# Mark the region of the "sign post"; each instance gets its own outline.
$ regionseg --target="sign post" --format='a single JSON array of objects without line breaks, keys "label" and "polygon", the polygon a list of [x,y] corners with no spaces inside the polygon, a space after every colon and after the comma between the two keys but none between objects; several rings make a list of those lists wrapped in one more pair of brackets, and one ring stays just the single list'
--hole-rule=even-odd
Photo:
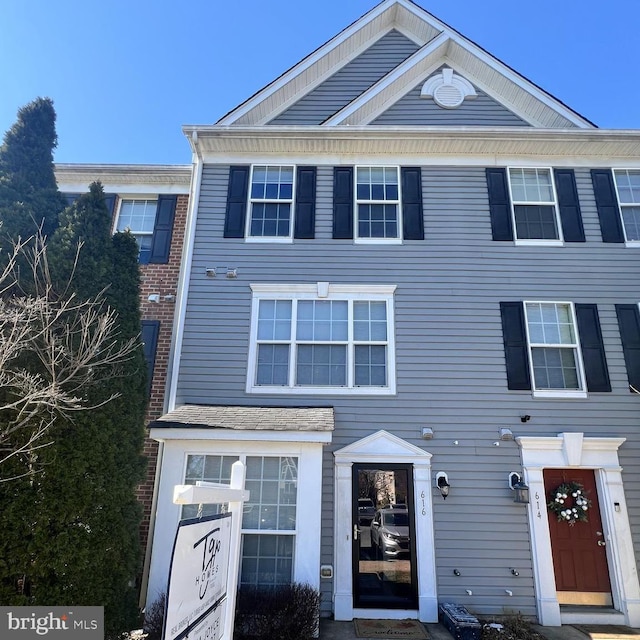
[{"label": "sign post", "polygon": [[174,504],[202,504],[229,503],[229,513],[180,521],[176,535],[171,563],[163,637],[164,640],[232,640],[235,614],[235,607],[240,557],[242,512],[243,502],[249,499],[249,492],[244,490],[245,474],[244,464],[239,461],[233,464],[230,485],[202,482],[192,485],[178,485],[174,487]]}]

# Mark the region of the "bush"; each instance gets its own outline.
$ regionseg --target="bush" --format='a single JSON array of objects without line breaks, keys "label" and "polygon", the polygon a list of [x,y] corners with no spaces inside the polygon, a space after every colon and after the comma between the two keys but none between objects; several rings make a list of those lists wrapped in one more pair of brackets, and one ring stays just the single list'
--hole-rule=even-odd
[{"label": "bush", "polygon": [[238,591],[234,636],[235,640],[274,640],[309,640],[318,634],[320,595],[319,591],[307,584],[293,584],[268,587],[242,586]]}]

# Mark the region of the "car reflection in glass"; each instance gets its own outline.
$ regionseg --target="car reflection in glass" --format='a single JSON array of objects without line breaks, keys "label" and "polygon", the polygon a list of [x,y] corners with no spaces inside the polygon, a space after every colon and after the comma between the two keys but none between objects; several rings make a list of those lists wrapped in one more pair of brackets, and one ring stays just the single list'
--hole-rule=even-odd
[{"label": "car reflection in glass", "polygon": [[393,559],[409,554],[410,547],[408,510],[404,507],[384,508],[377,511],[371,523],[371,538],[372,550],[375,557],[381,557],[385,559]]}]

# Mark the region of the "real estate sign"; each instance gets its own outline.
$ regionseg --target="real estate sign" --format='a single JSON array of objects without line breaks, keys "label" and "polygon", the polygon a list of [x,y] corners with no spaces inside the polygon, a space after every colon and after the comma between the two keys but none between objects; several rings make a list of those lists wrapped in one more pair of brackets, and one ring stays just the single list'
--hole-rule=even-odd
[{"label": "real estate sign", "polygon": [[189,634],[189,640],[203,633],[207,640],[215,640],[221,636],[225,616],[231,537],[232,513],[180,521],[176,535],[171,564],[163,639],[168,640],[179,640]]}]

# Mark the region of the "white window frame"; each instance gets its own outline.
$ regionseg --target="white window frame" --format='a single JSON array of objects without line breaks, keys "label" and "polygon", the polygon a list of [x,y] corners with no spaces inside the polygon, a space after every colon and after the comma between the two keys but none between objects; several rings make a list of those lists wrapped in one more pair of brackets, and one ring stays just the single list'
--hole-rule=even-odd
[{"label": "white window frame", "polygon": [[[509,191],[510,207],[511,217],[515,245],[529,245],[560,246],[564,244],[563,233],[559,211],[557,194],[555,182],[555,176],[551,167],[525,166],[515,166],[511,167],[507,167],[507,179]],[[522,206],[551,206],[553,207],[558,238],[554,239],[540,239],[518,238],[515,214],[515,205]],[[523,201],[514,199],[511,178],[511,172],[517,170],[528,170],[549,171],[550,179],[554,201]]]},{"label": "white window frame", "polygon": [[632,167],[626,168],[613,168],[613,179],[617,202],[618,204],[618,211],[623,232],[623,236],[625,241],[625,245],[631,247],[640,247],[640,240],[629,240],[627,236],[627,231],[624,223],[623,210],[624,207],[640,207],[640,202],[636,203],[623,203],[620,196],[616,175],[617,172],[640,172],[640,168]]},{"label": "white window frame", "polygon": [[242,454],[262,456],[295,456],[299,458],[298,481],[298,504],[296,537],[294,553],[294,580],[320,588],[319,571],[323,512],[319,507],[322,495],[323,454],[325,446],[332,441],[332,431],[288,430],[263,430],[252,428],[234,430],[232,440],[227,429],[164,427],[151,429],[150,437],[163,443],[162,448],[162,472],[160,476],[158,491],[158,504],[149,571],[149,583],[146,590],[148,603],[153,602],[166,588],[175,534],[181,515],[181,506],[173,503],[172,499],[175,485],[184,484],[187,454],[238,456]]},{"label": "white window frame", "polygon": [[[296,512],[295,527],[291,529],[270,529],[248,528],[241,525],[242,546],[238,579],[238,585],[241,584],[242,561],[244,557],[244,541],[246,535],[253,535],[264,536],[269,535],[290,537],[293,541],[293,552],[291,558],[292,562],[290,584],[295,581],[296,565],[296,551],[298,544],[299,528],[299,503],[301,498],[300,485],[300,464],[301,456],[297,453],[288,454],[265,452],[237,452],[233,454],[215,451],[203,452],[196,452],[186,451],[184,455],[182,482],[186,484],[186,478],[189,456],[216,457],[235,457],[244,464],[246,469],[247,458],[269,458],[274,459],[295,458],[297,463],[296,470],[296,500],[295,504]],[[227,513],[227,504],[222,504],[219,513]],[[245,510],[251,501],[245,503]]]},{"label": "white window frame", "polygon": [[[399,165],[390,165],[360,164],[354,167],[354,190],[353,194],[354,198],[354,242],[361,244],[402,244],[403,240],[403,223],[402,200],[402,173]],[[398,233],[397,237],[390,238],[364,237],[359,236],[359,204],[396,204],[397,208],[397,221]],[[358,169],[375,169],[395,169],[397,174],[398,184],[398,196],[397,200],[359,200],[357,192],[358,178]]]},{"label": "white window frame", "polygon": [[[123,204],[127,202],[143,201],[148,202],[155,202],[156,206],[156,212],[154,220],[154,228],[157,220],[158,194],[118,194],[117,199],[117,215],[114,217],[113,230],[114,235],[118,231]],[[131,234],[135,237],[138,245],[140,256],[141,248],[140,244],[137,240],[137,236],[153,237],[154,231],[149,232],[136,230],[129,227],[119,231],[129,230]]]},{"label": "white window frame", "polygon": [[[311,285],[279,285],[258,283],[249,285],[253,291],[246,392],[251,394],[344,395],[392,395],[396,393],[394,309],[394,293],[397,285],[353,285],[322,283]],[[262,300],[316,300],[339,301],[386,301],[387,327],[386,354],[387,382],[386,386],[355,386],[353,381],[354,355],[353,321],[348,324],[349,337],[347,343],[347,386],[295,386],[294,381],[296,366],[296,342],[293,336],[295,328],[295,313],[292,313],[292,338],[288,343],[291,347],[289,351],[289,384],[281,386],[256,385],[258,345],[257,341],[259,305]]]},{"label": "white window frame", "polygon": [[[527,300],[523,302],[524,309],[528,356],[531,381],[534,397],[547,398],[587,398],[586,380],[579,334],[576,317],[574,303],[567,301],[545,300]],[[579,389],[537,389],[536,384],[533,361],[533,348],[547,348],[570,349],[574,350]],[[575,339],[574,344],[559,343],[533,343],[530,336],[527,306],[534,304],[557,305],[568,306],[574,331]]]},{"label": "white window frame", "polygon": [[[293,239],[295,220],[295,199],[297,184],[297,165],[285,163],[265,162],[263,163],[256,163],[251,165],[248,189],[247,202],[245,236],[245,241],[259,243],[292,243]],[[291,168],[293,173],[292,184],[292,192],[291,199],[254,199],[251,194],[253,181],[254,171],[256,167],[266,167]],[[289,234],[286,236],[259,236],[251,235],[252,210],[254,203],[262,204],[265,203],[281,203],[290,205],[290,215]]]}]

